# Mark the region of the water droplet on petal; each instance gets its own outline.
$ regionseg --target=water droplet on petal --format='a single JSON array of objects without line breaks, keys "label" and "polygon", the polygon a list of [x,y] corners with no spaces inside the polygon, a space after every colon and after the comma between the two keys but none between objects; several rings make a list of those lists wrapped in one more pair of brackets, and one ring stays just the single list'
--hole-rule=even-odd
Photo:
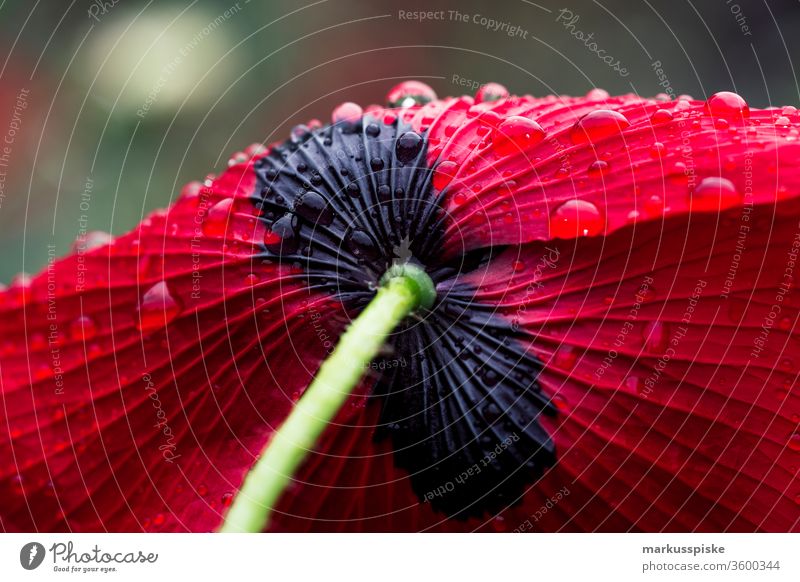
[{"label": "water droplet on petal", "polygon": [[276,254],[292,254],[297,250],[299,243],[297,234],[298,226],[297,216],[292,214],[287,214],[274,222],[266,231],[264,237],[264,243],[268,250]]},{"label": "water droplet on petal", "polygon": [[743,98],[737,94],[732,92],[723,91],[714,94],[707,100],[706,105],[708,111],[713,117],[728,118],[747,118],[750,114],[749,106]]},{"label": "water droplet on petal", "polygon": [[573,346],[567,345],[561,345],[556,351],[554,355],[554,362],[560,368],[568,370],[573,368],[577,360],[577,355]]},{"label": "water droplet on petal", "polygon": [[790,437],[788,445],[789,449],[796,451],[800,451],[800,433],[795,433]]},{"label": "water droplet on petal", "polygon": [[500,418],[501,414],[501,410],[495,403],[490,403],[483,407],[481,412],[484,419],[489,425],[493,424]]},{"label": "water droplet on petal", "polygon": [[701,180],[694,190],[691,195],[690,204],[692,210],[698,211],[715,210],[724,209],[733,206],[738,202],[740,197],[734,184],[729,179],[718,177],[708,177]]},{"label": "water droplet on petal", "polygon": [[111,234],[101,231],[91,231],[76,239],[72,247],[73,252],[86,252],[113,243],[114,238]]},{"label": "water droplet on petal", "polygon": [[651,321],[645,328],[643,332],[645,349],[652,353],[658,352],[666,347],[669,336],[667,325],[660,321]]},{"label": "water droplet on petal", "polygon": [[415,159],[422,149],[423,144],[423,140],[421,136],[414,132],[405,132],[397,139],[396,146],[396,155],[398,160],[403,163],[409,162]]},{"label": "water droplet on petal", "polygon": [[663,157],[666,152],[666,147],[663,143],[659,142],[655,142],[650,149],[650,153],[651,157],[655,158],[659,158]]},{"label": "water droplet on petal", "polygon": [[624,115],[616,111],[606,110],[596,110],[586,115],[579,120],[571,130],[571,138],[574,144],[596,143],[602,140],[613,136],[620,135],[623,130],[630,126],[630,123]]},{"label": "water droplet on petal", "polygon": [[591,202],[580,200],[569,200],[557,208],[550,218],[550,237],[555,238],[576,238],[582,236],[591,236],[601,233],[604,228],[604,220],[598,208]]},{"label": "water droplet on petal", "polygon": [[457,206],[463,205],[463,204],[467,202],[467,196],[462,192],[457,192],[453,197],[453,203]]},{"label": "water droplet on petal", "polygon": [[386,100],[389,107],[400,107],[405,108],[417,105],[423,105],[429,102],[436,100],[436,94],[430,86],[418,81],[411,80],[400,83],[391,89],[387,95]]},{"label": "water droplet on petal", "polygon": [[634,375],[629,375],[625,381],[625,385],[632,393],[637,394],[642,394],[644,391],[644,384],[641,378]]},{"label": "water droplet on petal", "polygon": [[345,102],[335,108],[332,114],[332,121],[334,124],[339,123],[350,124],[350,125],[358,123],[361,119],[363,115],[363,109],[358,104],[351,102]]},{"label": "water droplet on petal", "polygon": [[494,131],[492,139],[495,151],[502,156],[518,153],[527,154],[531,148],[542,142],[547,134],[537,122],[522,116],[510,116],[501,122]]},{"label": "water droplet on petal", "polygon": [[300,216],[313,224],[320,224],[324,226],[330,225],[334,217],[334,213],[327,201],[322,195],[314,191],[305,191],[297,197],[294,203],[294,211]]},{"label": "water droplet on petal", "polygon": [[202,229],[204,234],[208,236],[223,236],[226,231],[228,223],[234,203],[233,198],[227,198],[218,202],[208,210],[207,214],[203,223]]},{"label": "water droplet on petal", "polygon": [[552,401],[558,411],[563,412],[568,412],[568,402],[566,398],[561,395],[557,394],[553,396]]},{"label": "water droplet on petal", "polygon": [[432,180],[432,184],[435,190],[440,191],[444,189],[452,180],[458,171],[458,164],[452,161],[443,161],[437,165],[433,173]]},{"label": "water droplet on petal", "polygon": [[655,111],[651,117],[651,122],[654,124],[659,124],[666,123],[673,120],[673,113],[666,109],[660,109]]},{"label": "water droplet on petal", "polygon": [[347,244],[353,254],[358,257],[368,258],[372,258],[376,255],[377,249],[375,244],[371,237],[366,232],[357,229],[352,231],[347,238]]},{"label": "water droplet on petal", "polygon": [[137,323],[137,327],[144,332],[149,332],[164,327],[178,316],[181,310],[181,305],[171,294],[166,282],[162,281],[152,286],[143,296],[139,308],[139,317]]},{"label": "water droplet on petal", "polygon": [[508,89],[503,85],[496,83],[487,83],[479,88],[475,96],[475,103],[492,102],[507,98],[509,95]]},{"label": "water droplet on petal", "polygon": [[600,178],[604,176],[609,172],[610,168],[608,162],[601,160],[595,160],[588,168],[588,175],[593,178]]}]

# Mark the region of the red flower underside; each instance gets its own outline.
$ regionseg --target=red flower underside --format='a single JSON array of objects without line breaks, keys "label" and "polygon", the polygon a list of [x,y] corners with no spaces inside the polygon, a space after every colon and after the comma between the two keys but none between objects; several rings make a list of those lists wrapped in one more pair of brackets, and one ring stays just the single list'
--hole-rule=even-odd
[{"label": "red flower underside", "polygon": [[[752,111],[748,119],[713,116],[701,102],[657,102],[628,96],[619,98],[516,98],[473,106],[468,98],[439,101],[406,112],[415,128],[430,133],[429,165],[454,162],[433,184],[445,190],[447,254],[502,244],[513,245],[481,271],[463,277],[478,287],[477,299],[532,334],[530,349],[546,363],[540,382],[562,411],[548,426],[558,448],[558,464],[500,519],[466,522],[447,520],[417,499],[386,445],[371,442],[377,407],[358,396],[343,410],[282,501],[272,527],[277,530],[335,530],[514,529],[537,514],[536,530],[796,530],[800,527],[795,480],[800,453],[796,380],[798,297],[792,281],[786,297],[777,298],[798,228],[797,117],[776,125],[777,111]],[[348,320],[338,302],[308,293],[293,267],[254,260],[264,234],[249,196],[255,184],[251,161],[231,167],[208,187],[190,186],[176,204],[110,245],[75,253],[3,292],[0,308],[0,376],[3,406],[0,410],[0,527],[6,530],[210,531],[216,528],[248,469],[309,381]],[[572,136],[577,119],[597,109],[622,111],[631,126],[592,141]],[[497,134],[504,118],[514,115],[536,120],[545,134],[541,140],[515,136],[513,124]],[[761,327],[778,301],[781,311],[760,343]],[[709,188],[705,178],[726,178],[734,188]],[[666,353],[670,354],[655,382],[652,377]],[[592,204],[561,208],[570,199]],[[598,236],[566,241],[584,231]],[[741,250],[741,225],[749,226]],[[569,494],[549,503],[565,487]]]}]

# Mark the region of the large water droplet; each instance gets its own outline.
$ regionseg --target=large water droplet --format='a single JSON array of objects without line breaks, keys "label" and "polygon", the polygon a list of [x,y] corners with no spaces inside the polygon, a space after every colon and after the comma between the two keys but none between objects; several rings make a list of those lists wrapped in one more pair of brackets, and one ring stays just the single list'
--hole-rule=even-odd
[{"label": "large water droplet", "polygon": [[203,223],[202,229],[204,234],[208,236],[224,236],[234,203],[233,198],[227,198],[218,202],[208,210],[207,214]]},{"label": "large water droplet", "polygon": [[432,182],[434,189],[438,191],[442,190],[452,181],[458,170],[458,164],[452,161],[443,161],[437,165],[433,173]]},{"label": "large water droplet", "polygon": [[351,102],[345,102],[335,108],[332,114],[332,119],[333,123],[341,123],[353,125],[360,121],[363,115],[363,109],[358,104]]},{"label": "large water droplet", "polygon": [[601,178],[607,174],[610,170],[610,167],[607,161],[601,160],[597,160],[591,163],[587,171],[589,176],[593,178]]},{"label": "large water droplet", "polygon": [[544,139],[546,133],[538,123],[525,117],[519,116],[510,116],[501,122],[494,131],[492,139],[495,151],[500,155],[504,156],[516,153],[525,153],[538,144]]},{"label": "large water droplet", "polygon": [[691,209],[696,211],[717,210],[724,209],[735,205],[739,202],[740,196],[735,186],[730,180],[720,177],[706,177],[698,183],[691,195],[690,202]]},{"label": "large water droplet", "polygon": [[403,163],[409,162],[415,159],[422,149],[423,141],[422,137],[418,134],[414,132],[404,132],[398,139],[396,143],[396,155],[398,160]]},{"label": "large water droplet", "polygon": [[144,332],[149,332],[164,327],[178,316],[181,310],[181,305],[171,294],[166,282],[162,281],[152,286],[143,296],[139,308],[139,317],[137,323],[137,327]]},{"label": "large water droplet", "polygon": [[576,144],[595,143],[612,136],[619,135],[625,129],[630,126],[630,123],[624,115],[618,112],[609,110],[597,110],[588,114],[580,119],[571,130],[571,140]]},{"label": "large water droplet", "polygon": [[667,347],[667,343],[669,339],[669,331],[666,323],[659,321],[652,321],[647,325],[643,331],[644,346],[646,350],[652,353],[657,353],[663,350]]},{"label": "large water droplet", "polygon": [[274,222],[267,230],[264,237],[264,243],[268,250],[276,254],[291,254],[296,252],[299,244],[297,232],[298,230],[298,223],[297,216],[293,214],[287,214]]},{"label": "large water droplet", "polygon": [[569,345],[561,345],[556,351],[553,357],[555,365],[565,370],[570,370],[574,367],[577,360],[577,354],[575,348]]},{"label": "large water droplet", "polygon": [[294,205],[294,211],[303,218],[314,224],[320,224],[324,226],[330,225],[334,217],[334,213],[327,201],[322,195],[314,191],[305,191],[296,198]]},{"label": "large water droplet", "polygon": [[749,106],[743,98],[737,94],[732,92],[724,91],[713,94],[707,101],[706,105],[707,109],[712,116],[721,118],[734,119],[747,118],[750,114]]},{"label": "large water droplet", "polygon": [[554,238],[574,238],[582,236],[591,236],[601,233],[604,228],[604,220],[598,208],[591,202],[580,200],[569,200],[558,207],[552,215],[550,221],[550,236]]},{"label": "large water droplet", "polygon": [[114,238],[111,234],[101,231],[90,231],[83,236],[76,239],[72,247],[73,252],[86,252],[113,243]]},{"label": "large water droplet", "polygon": [[352,231],[347,238],[347,244],[353,254],[360,258],[374,258],[378,252],[375,244],[371,237],[364,231],[356,229]]},{"label": "large water droplet", "polygon": [[503,85],[496,83],[488,83],[481,86],[478,90],[475,96],[475,103],[492,102],[509,97],[509,90]]}]

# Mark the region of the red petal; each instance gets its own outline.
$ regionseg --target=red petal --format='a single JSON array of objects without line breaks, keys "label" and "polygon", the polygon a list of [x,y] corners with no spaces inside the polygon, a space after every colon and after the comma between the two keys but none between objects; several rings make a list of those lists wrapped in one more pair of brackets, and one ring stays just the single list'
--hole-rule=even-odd
[{"label": "red petal", "polygon": [[[800,296],[794,286],[800,242],[800,201],[793,200],[716,214],[684,214],[666,219],[663,226],[653,223],[623,227],[609,236],[534,244],[508,250],[484,271],[468,277],[479,288],[478,301],[498,305],[498,312],[531,334],[531,348],[546,365],[540,381],[562,411],[559,421],[544,420],[555,440],[559,462],[536,487],[531,497],[546,501],[564,486],[572,493],[535,523],[535,530],[609,530],[800,531],[798,468],[800,464],[800,396],[796,385],[800,348]],[[511,512],[519,520],[537,509],[535,500],[524,510]]]},{"label": "red petal", "polygon": [[300,287],[290,267],[263,264],[257,256],[264,233],[249,197],[255,185],[251,162],[233,166],[208,187],[192,183],[171,210],[153,213],[137,230],[103,247],[79,240],[75,254],[58,261],[30,281],[13,286],[0,296],[0,375],[3,405],[0,409],[0,520],[5,530],[179,530],[208,531],[217,528],[229,501],[270,435],[299,396],[345,322],[335,317],[339,308],[326,298],[313,297]]}]

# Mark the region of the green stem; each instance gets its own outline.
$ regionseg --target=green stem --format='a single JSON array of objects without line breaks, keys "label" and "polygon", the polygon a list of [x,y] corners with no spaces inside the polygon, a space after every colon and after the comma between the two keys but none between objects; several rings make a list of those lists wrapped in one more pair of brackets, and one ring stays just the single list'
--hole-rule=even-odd
[{"label": "green stem", "polygon": [[435,297],[435,291],[432,281],[422,269],[414,265],[394,265],[381,281],[382,285],[373,299],[342,336],[333,353],[322,364],[316,377],[282,425],[275,433],[258,461],[248,474],[228,513],[220,532],[260,532],[266,528],[272,511],[308,453],[313,449],[320,436],[361,380],[369,364],[378,353],[389,335],[403,319],[419,307],[430,308]]}]

